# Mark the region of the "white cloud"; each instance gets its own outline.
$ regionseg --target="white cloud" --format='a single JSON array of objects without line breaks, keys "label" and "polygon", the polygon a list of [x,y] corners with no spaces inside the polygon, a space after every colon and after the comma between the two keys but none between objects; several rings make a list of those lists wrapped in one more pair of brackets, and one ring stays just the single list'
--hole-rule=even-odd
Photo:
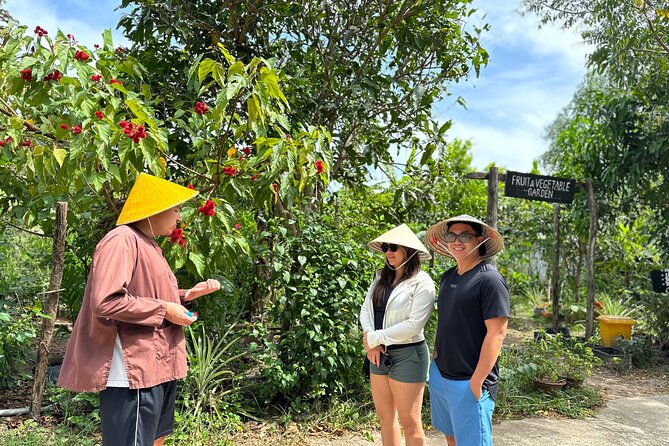
[{"label": "white cloud", "polygon": [[[584,65],[588,49],[583,43],[578,33],[551,25],[539,26],[538,18],[530,15],[522,16],[517,11],[519,2],[502,0],[498,2],[475,1],[473,6],[479,8],[479,13],[470,22],[474,24],[491,23],[491,31],[482,36],[482,45],[490,52],[490,62],[481,72],[480,77],[450,87],[453,96],[434,106],[435,117],[441,121],[451,119],[455,122],[450,132],[451,138],[471,140],[474,166],[480,170],[492,162],[512,170],[529,171],[533,163],[547,148],[548,142],[543,139],[546,128],[570,101],[585,72]],[[456,96],[462,96],[468,105],[466,110],[453,103]]]}]

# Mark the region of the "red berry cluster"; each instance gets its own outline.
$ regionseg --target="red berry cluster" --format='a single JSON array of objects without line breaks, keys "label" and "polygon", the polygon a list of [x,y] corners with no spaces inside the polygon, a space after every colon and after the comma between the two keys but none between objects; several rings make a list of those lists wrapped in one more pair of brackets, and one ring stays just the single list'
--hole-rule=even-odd
[{"label": "red berry cluster", "polygon": [[198,114],[203,115],[207,113],[208,113],[209,109],[205,104],[204,102],[196,102],[194,109],[194,111]]},{"label": "red berry cluster", "polygon": [[100,111],[96,111],[94,114],[96,118],[100,119],[100,120],[104,119],[104,114]]},{"label": "red berry cluster", "polygon": [[237,230],[241,229],[241,224],[237,223],[236,222],[235,227]]},{"label": "red berry cluster", "polygon": [[53,72],[48,74],[44,79],[46,81],[53,81],[60,82],[62,75],[59,70],[54,70]]},{"label": "red berry cluster", "polygon": [[74,35],[72,34],[67,34],[66,36],[72,43],[76,43],[77,42]]},{"label": "red berry cluster", "polygon": [[100,45],[96,43],[95,45],[94,43],[94,48],[97,49],[101,48],[100,47]]},{"label": "red berry cluster", "polygon": [[179,228],[172,230],[172,232],[170,236],[170,242],[173,243],[178,243],[180,247],[185,245],[185,241],[183,237],[183,229]]},{"label": "red berry cluster", "polygon": [[91,80],[95,82],[99,82],[102,78],[102,75],[98,74],[95,74],[91,76]]},{"label": "red berry cluster", "polygon": [[72,127],[72,132],[75,134],[80,134],[82,131],[82,127],[81,125],[77,125]]},{"label": "red berry cluster", "polygon": [[252,151],[252,148],[248,146],[240,150],[247,156],[251,156],[250,155]]},{"label": "red berry cluster", "polygon": [[228,176],[236,176],[238,173],[238,171],[236,167],[233,166],[223,167],[223,173]]},{"label": "red berry cluster", "polygon": [[32,80],[32,70],[28,68],[20,71],[20,75],[23,80],[27,82],[31,82]]},{"label": "red berry cluster", "polygon": [[115,48],[115,52],[118,54],[122,54],[125,50],[123,47],[119,46],[120,47]]},{"label": "red berry cluster", "polygon": [[317,170],[317,174],[321,174],[324,170],[324,165],[322,160],[317,160],[314,164]]},{"label": "red berry cluster", "polygon": [[28,140],[23,141],[19,142],[18,146],[20,147],[23,146],[30,148],[34,147],[32,141],[28,139]]},{"label": "red berry cluster", "polygon": [[144,127],[140,125],[136,125],[130,122],[123,120],[119,122],[119,126],[124,129],[124,133],[131,139],[136,143],[140,143],[140,140],[147,137]]},{"label": "red berry cluster", "polygon": [[111,84],[116,84],[123,85],[123,82],[120,81],[116,79],[112,79],[108,82]]},{"label": "red berry cluster", "polygon": [[210,199],[208,199],[202,207],[201,205],[198,209],[199,212],[205,215],[210,216],[214,216],[215,214],[215,209],[216,205],[214,201]]},{"label": "red berry cluster", "polygon": [[86,61],[90,59],[90,57],[86,52],[81,50],[78,50],[75,52],[74,59],[82,62]]},{"label": "red berry cluster", "polygon": [[43,37],[43,36],[48,34],[48,31],[39,26],[36,26],[34,33],[38,35],[39,37]]},{"label": "red berry cluster", "polygon": [[195,188],[193,184],[188,184],[187,188],[192,189],[190,190],[195,190]]},{"label": "red berry cluster", "polygon": [[259,176],[259,174],[255,174],[250,177],[250,178],[252,181],[256,181]]},{"label": "red berry cluster", "polygon": [[4,146],[6,144],[11,144],[13,142],[13,138],[12,137],[8,137],[4,140],[0,140],[0,147]]}]

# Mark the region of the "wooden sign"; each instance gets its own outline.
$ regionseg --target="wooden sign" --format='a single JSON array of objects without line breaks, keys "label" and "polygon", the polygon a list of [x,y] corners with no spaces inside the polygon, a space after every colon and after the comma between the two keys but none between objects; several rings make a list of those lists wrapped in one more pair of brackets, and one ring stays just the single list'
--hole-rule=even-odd
[{"label": "wooden sign", "polygon": [[655,270],[651,271],[651,277],[653,289],[655,292],[664,293],[669,293],[669,269],[665,269],[663,270]]},{"label": "wooden sign", "polygon": [[506,174],[505,189],[505,196],[523,198],[531,200],[564,203],[571,203],[573,199],[576,182],[574,179],[568,179],[508,171]]}]

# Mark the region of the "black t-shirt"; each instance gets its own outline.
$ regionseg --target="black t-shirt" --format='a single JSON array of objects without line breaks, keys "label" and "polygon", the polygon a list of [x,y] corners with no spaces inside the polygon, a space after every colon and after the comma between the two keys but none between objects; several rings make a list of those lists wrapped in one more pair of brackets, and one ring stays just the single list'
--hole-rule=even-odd
[{"label": "black t-shirt", "polygon": [[379,306],[375,303],[377,302],[373,302],[374,312],[375,326],[375,330],[379,330],[383,329],[383,322],[385,314],[385,310],[390,296],[396,285],[390,287],[385,291],[383,299]]},{"label": "black t-shirt", "polygon": [[[485,320],[510,315],[510,308],[507,283],[495,267],[486,261],[483,261],[462,275],[457,274],[457,268],[453,268],[442,274],[438,298],[438,323],[435,346],[437,356],[435,360],[443,378],[455,380],[469,380],[475,371],[487,331]],[[483,387],[489,390],[491,397],[495,399],[499,385],[499,369],[497,362],[484,382]]]}]

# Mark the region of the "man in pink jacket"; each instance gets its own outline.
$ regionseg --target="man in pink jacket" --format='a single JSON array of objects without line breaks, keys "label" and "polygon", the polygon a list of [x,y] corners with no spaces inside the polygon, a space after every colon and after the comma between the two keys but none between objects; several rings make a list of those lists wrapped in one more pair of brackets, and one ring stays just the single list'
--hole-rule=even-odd
[{"label": "man in pink jacket", "polygon": [[209,279],[188,290],[178,289],[177,281],[154,238],[158,236],[169,236],[180,220],[180,208],[182,204],[197,195],[196,191],[153,176],[141,173],[132,189],[117,221],[117,227],[108,233],[96,247],[81,309],[65,354],[58,385],[76,392],[100,392],[100,411],[104,446],[155,446],[163,444],[166,436],[173,432],[176,381],[187,375],[186,352],[183,328],[196,320],[196,316],[184,307],[184,303],[218,290],[220,286],[218,281]]}]

